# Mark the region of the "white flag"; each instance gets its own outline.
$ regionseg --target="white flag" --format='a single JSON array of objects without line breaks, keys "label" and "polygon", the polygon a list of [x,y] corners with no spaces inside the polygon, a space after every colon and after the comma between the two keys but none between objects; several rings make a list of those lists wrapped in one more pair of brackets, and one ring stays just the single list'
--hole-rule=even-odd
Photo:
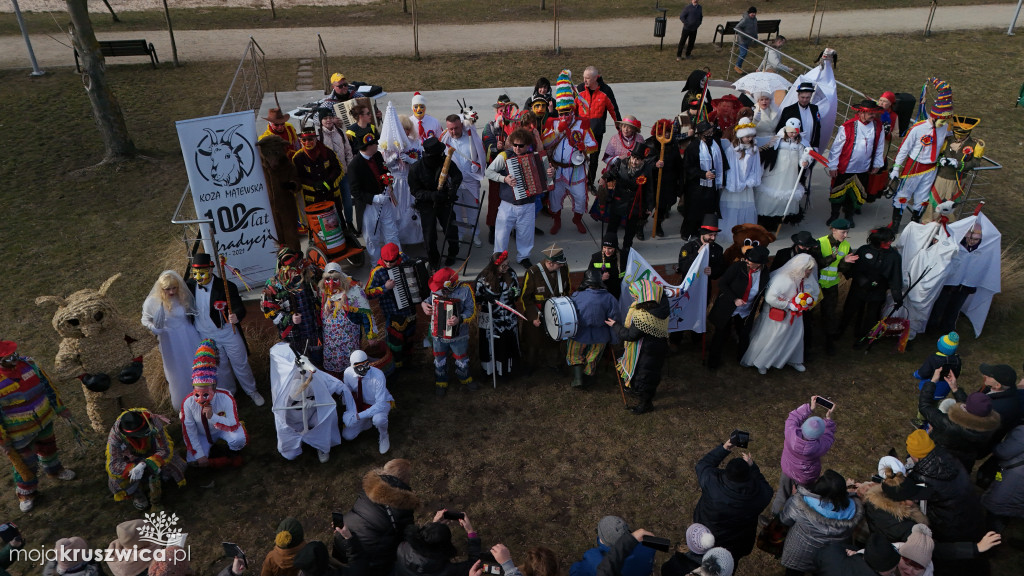
[{"label": "white flag", "polygon": [[703,272],[708,265],[708,256],[707,246],[702,246],[696,259],[684,277],[683,283],[677,286],[667,283],[637,251],[631,248],[622,282],[622,293],[619,301],[623,319],[632,300],[628,287],[631,283],[646,279],[660,285],[664,288],[670,304],[669,332],[688,330],[700,333],[706,332],[707,287],[708,279]]}]

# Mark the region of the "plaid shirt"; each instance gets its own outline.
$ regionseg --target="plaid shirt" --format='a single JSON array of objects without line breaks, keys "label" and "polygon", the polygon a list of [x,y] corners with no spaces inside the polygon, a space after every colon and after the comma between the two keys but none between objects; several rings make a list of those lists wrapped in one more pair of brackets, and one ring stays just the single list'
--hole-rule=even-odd
[{"label": "plaid shirt", "polygon": [[[387,268],[382,265],[378,265],[371,271],[370,278],[365,291],[369,299],[378,299],[382,310],[387,318],[415,316],[416,311],[414,306],[403,308],[399,308],[393,290],[388,290],[384,288],[385,283],[390,279]],[[402,253],[400,263],[405,262],[406,258]]]}]

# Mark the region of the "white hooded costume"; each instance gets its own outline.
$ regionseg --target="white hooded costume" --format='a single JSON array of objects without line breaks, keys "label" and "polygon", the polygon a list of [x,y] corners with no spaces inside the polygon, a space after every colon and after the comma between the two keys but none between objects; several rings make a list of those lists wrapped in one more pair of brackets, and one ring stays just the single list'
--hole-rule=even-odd
[{"label": "white hooded costume", "polygon": [[[408,174],[410,166],[418,160],[422,151],[422,142],[416,138],[410,138],[406,133],[393,104],[389,102],[382,121],[379,149],[388,167],[395,179],[393,187],[395,198],[397,202],[393,232],[399,240],[384,240],[380,246],[390,241],[399,244],[415,244],[424,242],[418,213],[413,206],[414,202],[408,183]],[[415,126],[415,118],[411,118]]]},{"label": "white hooded costume", "polygon": [[[270,349],[272,405],[278,440],[277,446],[280,453],[288,460],[296,459],[302,452],[301,444],[305,443],[326,454],[334,446],[341,443],[336,402],[332,395],[343,394],[344,387],[339,380],[321,370],[303,373],[297,364],[295,354],[287,343],[280,342]],[[310,377],[308,386],[302,387]]]}]

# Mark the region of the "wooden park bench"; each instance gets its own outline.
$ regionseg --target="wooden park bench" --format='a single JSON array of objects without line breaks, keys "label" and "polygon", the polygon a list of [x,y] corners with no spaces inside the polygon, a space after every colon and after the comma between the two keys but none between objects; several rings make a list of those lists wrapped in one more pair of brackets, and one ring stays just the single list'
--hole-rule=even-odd
[{"label": "wooden park bench", "polygon": [[[109,40],[99,41],[101,52],[105,58],[128,56],[149,56],[154,70],[159,62],[153,44],[143,39],[137,40]],[[74,52],[76,63],[76,69],[81,72],[79,60],[79,54],[76,49]]]},{"label": "wooden park bench", "polygon": [[[778,36],[781,20],[758,20],[757,25],[757,35],[767,34],[766,41],[771,40],[773,34]],[[719,24],[716,28],[713,39],[713,44],[717,42],[718,47],[722,47],[724,43],[724,39],[726,35],[736,35],[735,29],[740,21],[729,21],[724,26]]]}]

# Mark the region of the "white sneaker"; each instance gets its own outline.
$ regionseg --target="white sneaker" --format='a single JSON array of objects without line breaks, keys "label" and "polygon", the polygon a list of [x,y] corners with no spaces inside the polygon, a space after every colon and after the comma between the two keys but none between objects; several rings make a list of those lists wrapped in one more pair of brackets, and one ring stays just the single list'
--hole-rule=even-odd
[{"label": "white sneaker", "polygon": [[798,372],[805,372],[806,368],[803,364],[795,363],[789,363],[789,364],[792,368]]},{"label": "white sneaker", "polygon": [[482,245],[482,243],[479,237],[477,237],[473,239],[473,245],[476,247],[481,247]]},{"label": "white sneaker", "polygon": [[258,391],[254,391],[250,396],[250,397],[256,406],[259,407],[263,406],[265,404],[265,400],[262,396]]},{"label": "white sneaker", "polygon": [[19,503],[19,507],[22,512],[27,512],[31,511],[34,507],[34,500],[21,500]]},{"label": "white sneaker", "polygon": [[390,447],[390,442],[388,433],[383,433],[380,435],[379,446],[379,451],[381,455],[385,454],[389,451]]},{"label": "white sneaker", "polygon": [[317,450],[318,458],[320,462],[320,463],[324,463],[328,462],[329,456],[329,451],[325,451]]},{"label": "white sneaker", "polygon": [[57,475],[57,478],[63,481],[68,481],[73,480],[76,476],[75,472],[67,468],[63,468]]},{"label": "white sneaker", "polygon": [[768,369],[759,367],[758,370],[759,374],[761,375],[765,375],[767,374],[767,370]]}]

